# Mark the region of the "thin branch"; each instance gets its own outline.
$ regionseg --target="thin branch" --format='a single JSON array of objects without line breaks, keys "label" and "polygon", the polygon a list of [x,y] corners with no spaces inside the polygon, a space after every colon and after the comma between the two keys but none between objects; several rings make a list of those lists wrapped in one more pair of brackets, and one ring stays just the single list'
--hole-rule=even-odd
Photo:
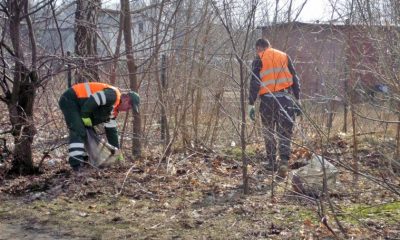
[{"label": "thin branch", "polygon": [[15,57],[15,54],[11,47],[9,46],[2,40],[1,42],[0,40],[0,46],[4,47],[7,51],[8,53],[14,57]]},{"label": "thin branch", "polygon": [[61,51],[62,57],[64,57],[65,56],[63,42],[62,36],[58,22],[56,15],[55,8],[54,9],[54,5],[51,1],[50,5],[52,12],[52,13],[54,20],[57,30],[58,36],[59,36]]},{"label": "thin branch", "polygon": [[[52,4],[55,1],[53,0],[43,0],[42,2],[34,4],[37,6],[38,6],[42,3],[44,2],[44,4],[42,6],[38,7],[33,11],[32,12],[28,12],[28,8],[26,8],[25,14],[20,17],[21,20],[25,18],[31,16],[29,15],[33,15],[38,12],[44,8],[48,5]],[[29,8],[29,2],[30,1],[26,0],[26,6],[27,4]]]},{"label": "thin branch", "polygon": [[[160,4],[161,3],[157,3],[135,10],[130,11],[130,14],[138,14],[146,11],[150,9],[158,7]],[[102,9],[105,13],[114,14],[121,14],[121,12],[120,10],[108,9]],[[170,0],[166,0],[165,2],[164,0],[164,4],[170,2]]]},{"label": "thin branch", "polygon": [[[33,71],[36,71],[37,69],[37,47],[36,40],[33,27],[32,24],[32,22],[29,14],[27,15],[25,15],[26,23],[27,21],[29,39],[30,39],[32,55],[32,67]],[[26,1],[25,4],[25,12],[28,12],[29,1]],[[50,2],[52,2],[51,0]]]},{"label": "thin branch", "polygon": [[[5,97],[1,96],[0,97],[0,101],[1,101],[7,104],[8,102],[8,101]],[[0,134],[1,134],[1,133],[0,132]]]}]

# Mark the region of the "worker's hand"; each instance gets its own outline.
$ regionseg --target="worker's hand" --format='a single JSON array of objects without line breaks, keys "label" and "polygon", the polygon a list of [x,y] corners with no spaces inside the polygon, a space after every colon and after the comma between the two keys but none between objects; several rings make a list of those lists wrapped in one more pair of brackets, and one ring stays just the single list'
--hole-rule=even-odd
[{"label": "worker's hand", "polygon": [[249,116],[252,121],[255,121],[255,109],[254,105],[249,105],[248,108],[248,112]]},{"label": "worker's hand", "polygon": [[88,127],[92,127],[92,125],[93,127],[92,122],[90,118],[82,118],[82,119],[84,126]]},{"label": "worker's hand", "polygon": [[302,111],[300,107],[298,105],[295,109],[295,113],[297,117],[298,116],[302,115]]},{"label": "worker's hand", "polygon": [[298,116],[302,115],[302,109],[301,104],[299,99],[297,102],[295,102],[293,107],[295,115]]}]

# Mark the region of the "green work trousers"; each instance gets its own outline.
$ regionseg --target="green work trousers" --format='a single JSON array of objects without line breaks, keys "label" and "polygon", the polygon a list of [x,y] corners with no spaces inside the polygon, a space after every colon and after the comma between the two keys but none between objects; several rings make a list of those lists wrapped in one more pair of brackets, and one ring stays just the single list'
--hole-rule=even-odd
[{"label": "green work trousers", "polygon": [[84,125],[81,119],[80,111],[80,107],[78,103],[78,99],[72,89],[70,89],[64,92],[59,101],[59,106],[63,113],[65,121],[69,130],[69,163],[73,168],[77,168],[82,165],[87,155],[85,149],[84,144],[86,137],[86,130]]}]

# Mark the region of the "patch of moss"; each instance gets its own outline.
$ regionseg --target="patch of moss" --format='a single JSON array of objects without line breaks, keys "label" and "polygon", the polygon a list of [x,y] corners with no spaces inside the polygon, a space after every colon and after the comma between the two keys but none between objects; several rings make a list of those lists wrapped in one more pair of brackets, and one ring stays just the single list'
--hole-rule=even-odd
[{"label": "patch of moss", "polygon": [[380,204],[372,206],[367,205],[363,204],[356,204],[344,209],[343,211],[344,213],[340,216],[342,220],[351,223],[358,223],[359,220],[368,219],[374,221],[383,221],[389,224],[397,224],[400,220],[400,201],[395,202]]},{"label": "patch of moss", "polygon": [[[229,156],[235,159],[241,159],[242,153],[241,147],[231,147],[223,150],[224,153]],[[246,154],[248,158],[252,158],[256,156],[258,153],[258,149],[252,146],[247,146],[246,149]]]}]

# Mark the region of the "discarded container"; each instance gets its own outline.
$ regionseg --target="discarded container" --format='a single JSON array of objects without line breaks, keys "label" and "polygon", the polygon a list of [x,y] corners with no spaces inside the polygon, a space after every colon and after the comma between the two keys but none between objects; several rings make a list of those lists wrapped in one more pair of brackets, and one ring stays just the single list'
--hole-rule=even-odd
[{"label": "discarded container", "polygon": [[117,161],[117,157],[120,153],[118,149],[99,137],[93,128],[86,128],[87,138],[85,142],[85,148],[88,154],[90,164],[91,164],[97,167],[102,167],[111,165]]},{"label": "discarded container", "polygon": [[324,174],[323,169],[325,168],[328,190],[334,187],[336,183],[336,177],[339,172],[337,168],[332,164],[328,161],[320,156],[314,154],[311,159],[307,165],[300,168],[291,172],[292,186],[295,191],[301,194],[304,194],[316,198],[320,196],[323,190],[323,184]]}]

